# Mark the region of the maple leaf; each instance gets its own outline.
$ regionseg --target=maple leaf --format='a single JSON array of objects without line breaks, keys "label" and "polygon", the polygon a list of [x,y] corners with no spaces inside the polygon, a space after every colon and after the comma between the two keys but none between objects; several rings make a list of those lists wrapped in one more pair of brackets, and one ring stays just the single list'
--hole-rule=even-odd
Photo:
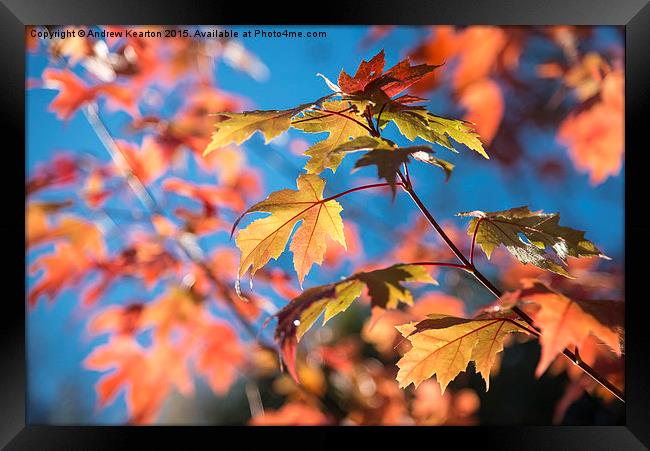
[{"label": "maple leaf", "polygon": [[32,173],[26,184],[26,194],[31,195],[38,191],[49,187],[70,184],[77,181],[79,166],[79,161],[71,155],[64,154],[56,154],[47,165],[39,165]]},{"label": "maple leaf", "polygon": [[176,326],[188,326],[196,329],[200,323],[201,313],[201,307],[200,296],[196,296],[192,291],[181,287],[172,287],[154,301],[147,304],[142,314],[141,321],[144,327],[151,326],[154,328],[154,336],[162,339],[171,337],[172,332]]},{"label": "maple leaf", "polygon": [[361,333],[362,338],[367,342],[372,344],[379,352],[391,357],[399,347],[400,343],[395,340],[402,337],[395,327],[408,321],[415,321],[424,317],[431,312],[453,316],[465,316],[464,303],[461,299],[438,292],[428,292],[406,310],[394,310],[390,311],[377,307],[372,308],[371,315],[365,323]]},{"label": "maple leaf", "polygon": [[[595,256],[608,259],[592,242],[583,238],[586,232],[558,225],[560,217],[559,213],[549,214],[531,211],[525,206],[502,211],[492,212],[475,211],[461,213],[457,215],[474,217],[469,224],[467,234],[471,236],[476,235],[476,243],[480,245],[489,259],[493,250],[503,244],[509,252],[524,264],[532,264],[540,268],[566,276],[571,277],[565,268],[567,257],[590,257]],[[524,236],[527,241],[521,240],[520,235]],[[552,250],[554,254],[547,253],[547,249]],[[553,254],[558,258],[553,259]]]},{"label": "maple leaf", "polygon": [[421,265],[398,264],[386,268],[370,271],[357,273],[341,281],[335,283],[309,288],[292,300],[281,310],[276,314],[278,321],[275,337],[281,346],[283,356],[291,374],[297,379],[293,363],[295,359],[295,345],[324,312],[324,324],[332,318],[347,309],[361,294],[365,286],[373,306],[392,309],[396,308],[400,302],[409,305],[413,303],[413,298],[410,290],[403,286],[402,282],[416,282],[434,284],[438,284]]},{"label": "maple leaf", "polygon": [[345,155],[339,152],[335,152],[338,146],[348,141],[349,139],[367,135],[369,131],[355,119],[356,114],[353,112],[349,113],[348,102],[340,101],[324,102],[322,106],[326,110],[340,112],[340,114],[334,114],[323,111],[305,111],[303,116],[292,122],[292,126],[306,132],[315,133],[328,132],[328,137],[312,146],[304,153],[310,157],[305,167],[307,173],[319,174],[328,168],[335,172]]},{"label": "maple leaf", "polygon": [[98,96],[104,95],[115,102],[132,115],[137,116],[138,114],[135,99],[131,91],[125,87],[112,83],[104,83],[91,87],[87,86],[84,82],[71,71],[65,70],[46,69],[43,73],[43,77],[46,86],[58,89],[59,93],[49,106],[49,110],[55,112],[58,117],[63,120],[68,120],[82,106],[96,100]]},{"label": "maple leaf", "polygon": [[49,215],[68,207],[72,206],[72,201],[65,201],[63,202],[32,202],[27,205],[26,212],[26,243],[28,247],[34,246],[43,241],[47,240],[50,227],[48,219]]},{"label": "maple leaf", "polygon": [[157,345],[152,348],[145,349],[131,336],[118,335],[105,344],[97,347],[84,361],[84,368],[96,371],[113,371],[102,376],[95,386],[98,396],[98,405],[102,407],[114,401],[120,390],[128,388],[126,395],[127,408],[132,422],[137,424],[151,422],[157,415],[173,384],[181,393],[188,395],[192,393],[194,388],[191,376],[185,364],[185,356],[178,349],[164,345]]},{"label": "maple leaf", "polygon": [[531,316],[535,323],[541,330],[541,335],[539,339],[542,349],[542,353],[536,371],[537,378],[541,376],[559,353],[563,351],[567,346],[586,347],[589,337],[593,334],[609,346],[616,355],[620,356],[622,352],[622,339],[624,311],[624,303],[620,301],[604,300],[582,300],[572,299],[554,291],[545,284],[536,280],[526,279],[522,282],[522,289],[504,294],[499,302],[505,308],[518,305]]},{"label": "maple leaf", "polygon": [[590,184],[597,185],[604,182],[608,177],[617,175],[620,171],[623,163],[624,149],[624,77],[622,71],[618,70],[607,75],[603,81],[600,100],[588,109],[582,109],[573,113],[563,120],[559,127],[557,136],[558,140],[568,147],[569,154],[577,170],[590,173]]},{"label": "maple leaf", "polygon": [[522,332],[525,324],[513,319],[504,317],[483,319],[467,319],[438,314],[434,314],[419,323],[409,323],[397,327],[400,333],[410,341],[412,348],[396,363],[399,368],[397,379],[401,387],[405,387],[412,383],[417,387],[423,381],[435,375],[443,393],[448,385],[458,374],[466,369],[470,361],[474,361],[476,370],[482,375],[488,390],[490,370],[496,361],[497,354],[503,350],[503,341],[507,334],[515,332]]},{"label": "maple leaf", "polygon": [[146,305],[139,303],[134,303],[123,306],[121,305],[114,305],[106,307],[97,314],[93,316],[88,324],[88,331],[93,334],[115,333],[119,335],[127,335],[135,333],[140,325],[142,317],[142,313]]},{"label": "maple leaf", "polygon": [[146,136],[143,140],[139,148],[133,144],[123,140],[117,140],[117,144],[134,176],[138,178],[142,183],[146,184],[154,181],[162,176],[167,168],[162,146],[152,136]]},{"label": "maple leaf", "polygon": [[393,195],[395,194],[396,182],[397,173],[402,164],[407,164],[411,157],[415,159],[441,168],[445,173],[447,181],[455,165],[433,156],[434,150],[427,146],[398,147],[389,140],[367,136],[357,138],[339,146],[336,150],[338,153],[365,150],[370,150],[359,159],[355,164],[355,168],[376,165],[378,172],[378,177],[386,180],[390,185]]},{"label": "maple leaf", "polygon": [[71,215],[67,215],[59,218],[56,225],[49,229],[47,239],[52,240],[64,239],[72,245],[76,252],[84,254],[90,254],[100,257],[106,254],[106,248],[101,229],[93,222]]},{"label": "maple leaf", "polygon": [[204,376],[212,389],[217,394],[225,394],[239,376],[239,372],[245,361],[246,353],[235,331],[227,323],[215,322],[204,327],[201,333],[205,336],[195,363],[197,371]]},{"label": "maple leaf", "polygon": [[80,280],[89,267],[90,263],[86,257],[75,250],[73,246],[65,242],[55,243],[53,252],[42,255],[36,260],[30,268],[30,273],[34,274],[44,269],[44,272],[35,285],[30,290],[28,298],[28,303],[30,307],[35,307],[39,298],[43,295],[47,297],[49,301],[53,301],[62,289],[68,286],[72,286]]},{"label": "maple leaf", "polygon": [[344,92],[351,94],[364,90],[367,84],[379,77],[383,72],[385,62],[383,50],[368,61],[363,60],[360,64],[353,78],[342,69],[338,79],[339,88]]},{"label": "maple leaf", "polygon": [[174,214],[184,221],[184,229],[196,235],[209,234],[221,229],[228,230],[228,224],[221,218],[220,211],[221,206],[239,213],[245,208],[244,200],[238,190],[225,186],[216,186],[208,184],[196,184],[174,177],[169,177],[163,183],[163,189],[199,202],[202,207],[200,213],[183,207],[175,208]]},{"label": "maple leaf", "polygon": [[393,97],[406,89],[430,73],[439,66],[423,64],[414,66],[411,66],[408,58],[401,61],[384,73],[383,72],[385,61],[384,49],[367,62],[363,60],[353,77],[342,70],[339,76],[338,83],[340,90],[347,94],[357,94],[361,92],[369,93],[374,90],[381,89],[386,96]]},{"label": "maple leaf", "polygon": [[291,125],[291,118],[306,109],[321,104],[329,95],[311,103],[306,103],[290,109],[284,110],[258,110],[239,113],[222,112],[217,115],[227,117],[227,119],[216,123],[216,129],[212,136],[211,140],[203,153],[204,156],[218,148],[224,147],[232,143],[241,144],[252,136],[255,132],[259,131],[264,137],[266,145],[274,138],[288,130]]},{"label": "maple leaf", "polygon": [[209,210],[208,214],[214,214],[214,206],[220,206],[225,207],[235,211],[241,211],[244,207],[244,201],[236,190],[226,187],[207,184],[195,184],[179,178],[173,177],[168,177],[163,183],[163,189],[188,198],[194,199],[203,204],[205,209]]},{"label": "maple leaf", "polygon": [[251,267],[251,277],[271,259],[277,259],[283,252],[295,226],[301,221],[292,238],[290,248],[294,255],[294,267],[301,285],[314,262],[321,265],[329,237],[344,247],[346,246],[343,230],[343,224],[340,214],[342,208],[338,202],[323,198],[325,181],[313,174],[301,174],[297,180],[297,190],[285,189],[272,193],[264,200],[252,206],[236,221],[233,230],[244,215],[254,212],[267,212],[271,215],[254,221],[238,233],[235,241],[241,252],[238,279]]},{"label": "maple leaf", "polygon": [[393,121],[402,135],[413,142],[418,137],[428,142],[442,145],[452,151],[457,152],[455,145],[448,139],[451,138],[455,141],[468,147],[487,159],[489,158],[472,124],[462,120],[445,118],[433,114],[424,108],[404,106],[393,102],[381,113],[380,127],[385,127],[388,121]]}]

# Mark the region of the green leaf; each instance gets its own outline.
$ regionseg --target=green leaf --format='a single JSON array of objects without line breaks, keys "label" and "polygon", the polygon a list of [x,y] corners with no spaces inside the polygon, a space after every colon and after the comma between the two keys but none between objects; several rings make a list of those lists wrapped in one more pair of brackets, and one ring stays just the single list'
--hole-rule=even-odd
[{"label": "green leaf", "polygon": [[257,131],[261,132],[265,139],[266,145],[273,139],[289,129],[291,125],[291,118],[306,109],[319,105],[326,99],[334,95],[331,94],[311,103],[306,103],[290,109],[284,110],[258,110],[239,113],[226,112],[218,113],[218,116],[223,116],[228,119],[215,123],[216,129],[212,136],[211,141],[203,152],[204,156],[216,149],[220,148],[232,143],[240,144],[247,140]]},{"label": "green leaf", "polygon": [[[559,225],[560,215],[556,213],[552,214],[547,214],[540,212],[531,212],[527,206],[502,211],[492,212],[473,211],[457,214],[463,216],[475,217],[470,221],[467,234],[473,237],[476,232],[476,241],[489,259],[496,246],[504,245],[508,251],[524,264],[532,264],[540,268],[570,277],[565,268],[567,257],[590,257],[595,256],[608,259],[591,241],[584,239],[585,232]],[[520,236],[526,237],[524,241]]]},{"label": "green leaf", "polygon": [[485,151],[477,133],[471,123],[465,121],[437,116],[422,107],[411,107],[392,102],[382,113],[380,126],[384,128],[389,120],[394,122],[401,134],[411,141],[420,138],[431,143],[439,144],[457,153],[457,148],[449,138],[468,147],[488,159],[490,158]]}]

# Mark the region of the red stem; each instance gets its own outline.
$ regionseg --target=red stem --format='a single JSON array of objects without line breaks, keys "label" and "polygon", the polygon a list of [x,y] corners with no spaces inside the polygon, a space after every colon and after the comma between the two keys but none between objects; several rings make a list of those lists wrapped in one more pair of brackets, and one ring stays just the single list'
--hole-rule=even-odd
[{"label": "red stem", "polygon": [[365,185],[353,188],[321,200],[320,202],[322,203],[336,199],[350,193],[363,190],[379,187],[384,187],[393,185],[402,186],[404,184],[398,182],[394,184],[388,183],[381,183]]},{"label": "red stem", "polygon": [[472,264],[473,266],[474,256],[474,252],[476,239],[479,227],[484,218],[479,218],[476,224],[474,233],[473,234],[470,252],[470,264]]},{"label": "red stem", "polygon": [[409,265],[432,266],[437,266],[455,268],[462,269],[466,271],[471,272],[471,269],[466,266],[467,265],[445,262],[433,262],[425,261],[423,262],[418,262],[408,263]]}]

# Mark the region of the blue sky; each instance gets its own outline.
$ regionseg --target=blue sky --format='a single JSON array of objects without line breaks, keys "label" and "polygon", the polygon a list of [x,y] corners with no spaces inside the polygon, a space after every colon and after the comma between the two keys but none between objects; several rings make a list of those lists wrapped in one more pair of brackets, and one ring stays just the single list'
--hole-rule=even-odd
[{"label": "blue sky", "polygon": [[[464,227],[467,221],[453,217],[456,212],[471,210],[493,211],[524,205],[550,212],[561,212],[562,224],[588,231],[588,237],[611,257],[623,261],[623,173],[594,188],[589,184],[587,175],[577,173],[569,162],[569,177],[552,184],[541,181],[533,170],[525,167],[515,175],[467,150],[457,155],[440,149],[440,156],[456,164],[455,172],[447,184],[439,171],[416,164],[411,173],[422,199],[438,217]],[[215,69],[215,82],[222,89],[245,97],[255,109],[282,109],[315,99],[329,91],[317,73],[323,73],[334,81],[342,67],[353,73],[361,59],[366,59],[385,48],[388,68],[399,60],[429,31],[425,29],[402,27],[366,49],[358,44],[368,31],[366,27],[295,27],[304,31],[312,29],[328,31],[327,39],[244,39],[242,43],[268,66],[271,75],[262,83],[220,62]],[[81,369],[82,360],[96,344],[104,341],[106,337],[92,338],[85,332],[86,316],[77,306],[78,292],[67,291],[52,306],[42,302],[29,313],[27,331],[29,392],[28,415],[35,422],[122,422],[125,417],[123,395],[109,408],[97,412],[93,385],[101,375]],[[78,113],[65,124],[46,108],[57,92],[43,89],[31,89],[26,94],[27,116],[27,173],[39,163],[46,162],[58,151],[87,152],[108,162],[108,157],[83,115]],[[258,135],[243,146],[250,162],[263,173],[266,192],[295,187],[295,179],[305,160],[286,152],[287,137],[280,137],[266,147]],[[387,228],[405,225],[418,214],[408,197],[399,195],[394,203],[373,193],[357,193],[340,200],[345,210],[369,210],[373,218],[384,219]],[[522,130],[520,137],[532,155],[549,155],[568,160],[567,152],[555,139],[553,131]],[[375,180],[374,169],[367,168],[350,175],[354,159],[349,158],[334,175],[328,170],[324,175],[328,182],[326,194]],[[363,231],[364,258],[379,256],[394,244],[381,232]],[[144,290],[138,283],[126,282],[112,290],[105,302],[126,302]],[[455,110],[443,91],[430,96],[429,109],[438,115],[448,115]],[[27,54],[27,76],[38,78],[47,63],[45,54]],[[305,283],[305,287],[328,281],[349,271],[349,266],[336,275],[314,266]],[[123,137],[122,131],[130,118],[123,112],[104,116],[108,126],[116,137]],[[229,244],[224,234],[202,241],[206,249],[218,244]],[[214,180],[190,167],[187,177],[206,183]],[[608,29],[598,31],[596,39],[609,42],[619,38]],[[301,137],[311,143],[323,137],[290,131],[288,137]],[[173,110],[182,100],[177,94],[168,98],[166,108]],[[404,145],[408,142],[389,127],[387,136]],[[290,256],[287,252],[277,263],[290,269]],[[42,199],[68,195],[70,191],[59,191]],[[542,45],[532,45],[530,51],[545,51]],[[372,228],[373,222],[365,220],[364,230]],[[250,27],[232,27],[241,31]]]}]

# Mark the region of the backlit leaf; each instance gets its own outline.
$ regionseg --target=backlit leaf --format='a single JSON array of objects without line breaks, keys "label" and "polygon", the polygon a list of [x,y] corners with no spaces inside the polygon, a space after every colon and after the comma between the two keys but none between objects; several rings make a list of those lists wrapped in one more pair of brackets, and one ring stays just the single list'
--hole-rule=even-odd
[{"label": "backlit leaf", "polygon": [[290,248],[294,255],[294,266],[301,284],[314,263],[321,264],[327,245],[328,237],[346,247],[343,231],[343,224],[340,214],[343,208],[334,200],[323,199],[324,180],[313,174],[302,174],[297,180],[297,190],[286,189],[274,192],[267,199],[252,206],[243,215],[254,212],[268,212],[270,216],[256,220],[238,233],[236,243],[241,252],[239,278],[251,267],[251,276],[271,259],[277,259],[283,252],[294,228],[300,222],[292,239]]},{"label": "backlit leaf", "polygon": [[318,174],[328,168],[335,172],[345,155],[338,152],[334,152],[339,145],[346,143],[349,139],[368,135],[368,130],[355,121],[357,115],[349,110],[347,102],[341,101],[324,102],[322,106],[325,110],[341,112],[343,116],[320,111],[306,111],[303,116],[292,122],[292,126],[306,132],[315,133],[328,132],[328,137],[312,146],[305,152],[310,158],[304,169],[309,173]]},{"label": "backlit leaf", "polygon": [[[472,236],[476,233],[476,243],[480,245],[489,259],[496,246],[504,245],[508,251],[524,264],[532,264],[546,270],[570,277],[565,268],[567,257],[590,257],[595,256],[608,259],[591,241],[584,239],[585,232],[558,225],[560,217],[559,213],[549,214],[531,211],[525,206],[502,211],[492,212],[473,211],[458,214],[458,216],[470,216],[475,218],[470,221],[467,234]],[[524,236],[526,240],[521,239],[520,235]]]},{"label": "backlit leaf", "polygon": [[315,105],[319,105],[328,96],[320,99],[315,102],[303,104],[291,109],[283,110],[258,110],[239,113],[222,112],[218,115],[227,117],[227,119],[216,123],[216,129],[212,136],[211,141],[202,154],[206,155],[218,148],[226,146],[231,143],[240,144],[249,139],[255,132],[259,131],[264,137],[267,144],[273,139],[289,129],[291,125],[291,118],[306,109]]},{"label": "backlit leaf", "polygon": [[355,168],[377,165],[378,177],[384,179],[391,184],[391,189],[395,194],[395,184],[398,171],[402,165],[408,162],[411,157],[417,160],[440,167],[445,173],[447,179],[448,179],[455,165],[433,156],[434,150],[427,146],[398,147],[390,141],[380,138],[366,136],[355,139],[337,148],[338,152],[355,151],[369,149],[370,151],[365,154],[356,162]]},{"label": "backlit leaf", "polygon": [[412,383],[416,386],[435,375],[443,393],[448,385],[460,372],[465,371],[470,361],[474,361],[476,369],[482,376],[488,389],[490,371],[496,360],[497,354],[503,350],[503,341],[507,334],[514,332],[523,332],[517,320],[506,318],[468,319],[435,314],[418,323],[409,323],[397,327],[401,334],[410,341],[412,347],[397,363],[399,370],[397,377],[400,387],[405,387]]},{"label": "backlit leaf", "polygon": [[402,285],[405,282],[416,282],[432,284],[438,284],[421,265],[398,264],[386,268],[370,271],[357,273],[341,281],[308,289],[292,300],[281,310],[277,313],[278,321],[275,336],[276,340],[280,343],[284,359],[293,375],[295,371],[292,364],[295,360],[295,344],[307,331],[324,311],[324,323],[345,310],[359,297],[365,287],[373,306],[394,309],[401,303],[411,305],[413,301],[412,292]]},{"label": "backlit leaf", "polygon": [[383,73],[385,63],[384,54],[383,49],[369,61],[363,60],[353,77],[342,70],[338,80],[338,85],[343,92],[349,94],[356,94],[360,92],[364,92],[368,93],[374,90],[381,89],[386,96],[393,97],[406,89],[427,75],[439,66],[436,66],[424,64],[412,66],[407,58]]},{"label": "backlit leaf", "polygon": [[449,138],[475,151],[485,158],[489,158],[472,124],[462,120],[445,118],[435,115],[421,107],[409,107],[393,103],[381,114],[381,127],[385,126],[388,120],[393,121],[402,135],[412,141],[419,138],[431,143],[439,144],[457,153],[457,148]]},{"label": "backlit leaf", "polygon": [[610,347],[615,354],[620,356],[622,352],[622,336],[624,316],[624,303],[620,301],[606,300],[582,300],[572,299],[552,290],[542,282],[528,279],[523,281],[523,289],[507,293],[501,298],[502,307],[506,308],[516,304],[526,311],[533,319],[535,323],[541,330],[542,334],[539,339],[542,349],[542,353],[536,371],[538,377],[542,375],[557,355],[561,353],[568,346],[574,346],[579,349],[586,345],[589,336],[593,334]]}]

